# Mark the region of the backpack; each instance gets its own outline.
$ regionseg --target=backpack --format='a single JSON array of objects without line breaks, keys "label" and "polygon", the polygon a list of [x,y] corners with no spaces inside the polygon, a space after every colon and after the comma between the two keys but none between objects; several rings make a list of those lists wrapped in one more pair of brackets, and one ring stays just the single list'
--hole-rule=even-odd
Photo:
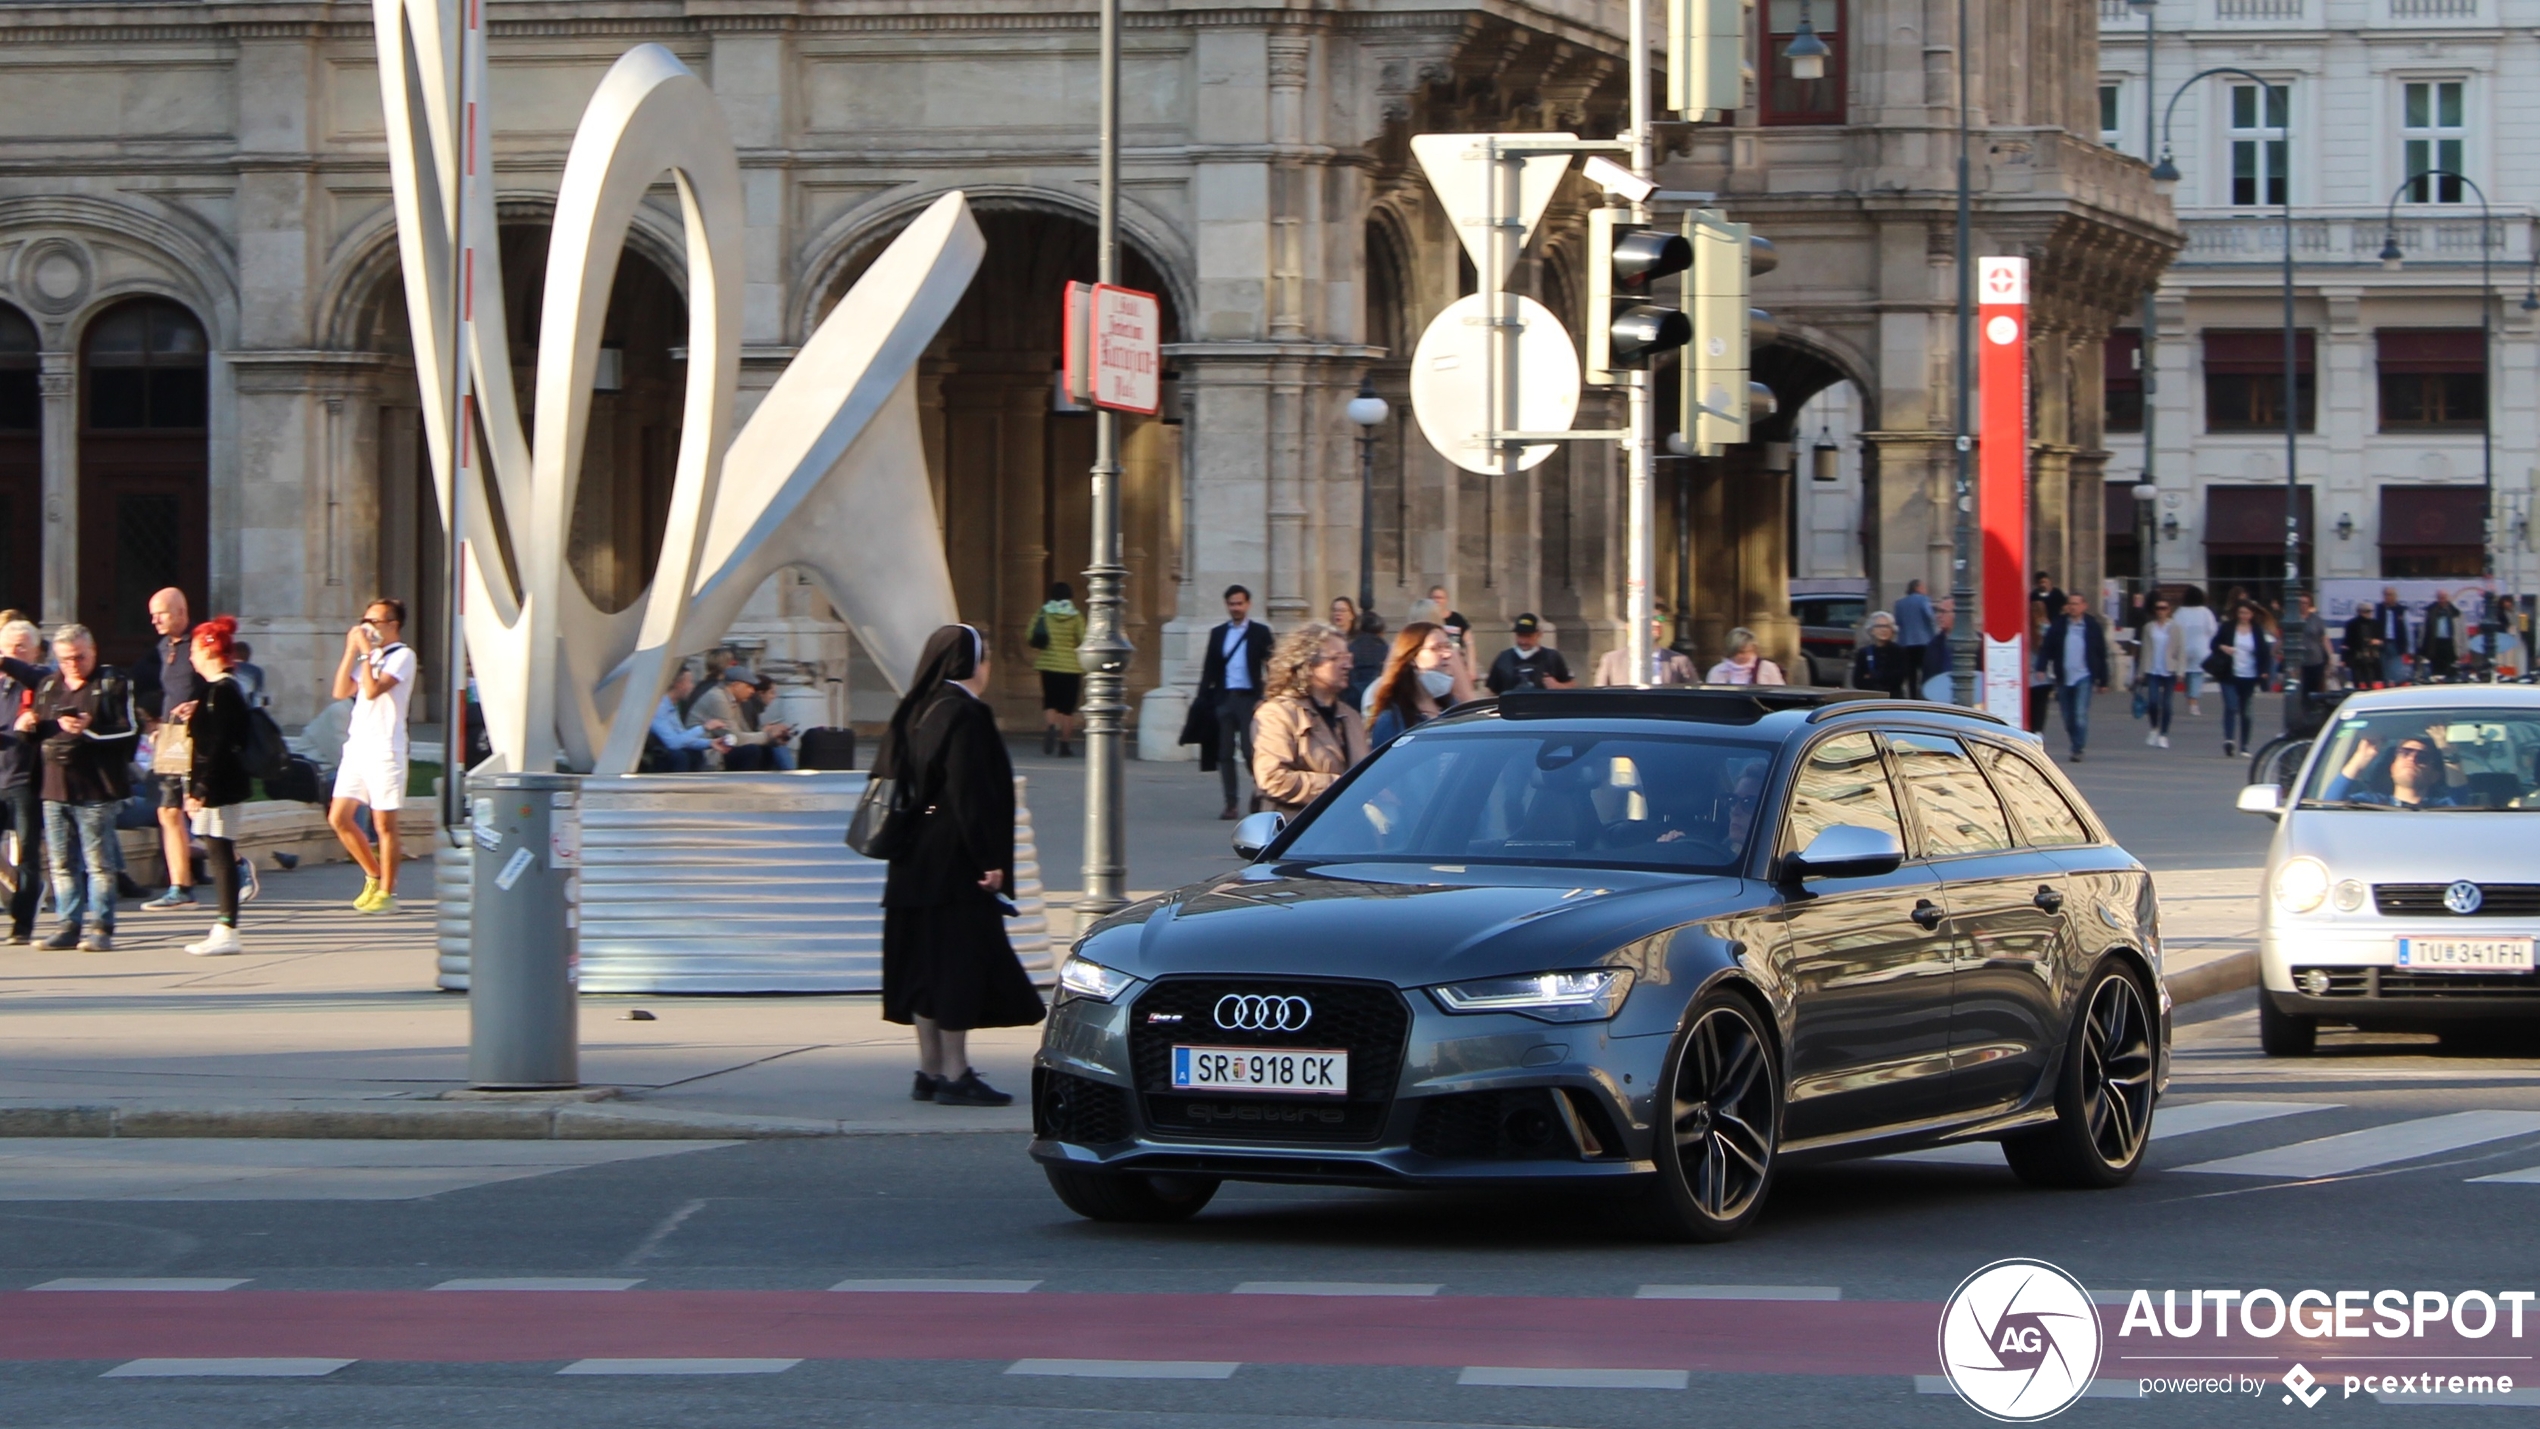
[{"label": "backpack", "polygon": [[281,777],[289,762],[291,755],[281,730],[268,711],[259,706],[249,705],[246,710],[247,720],[241,761],[252,776],[270,785]]},{"label": "backpack", "polygon": [[1049,645],[1049,635],[1046,611],[1035,618],[1028,635],[1027,642],[1033,649],[1046,649]]}]

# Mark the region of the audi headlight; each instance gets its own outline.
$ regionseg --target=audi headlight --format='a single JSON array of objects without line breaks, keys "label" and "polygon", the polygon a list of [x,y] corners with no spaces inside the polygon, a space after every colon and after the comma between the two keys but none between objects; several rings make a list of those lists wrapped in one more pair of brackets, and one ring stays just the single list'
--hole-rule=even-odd
[{"label": "audi headlight", "polygon": [[1432,987],[1431,994],[1450,1013],[1514,1012],[1544,1020],[1566,1022],[1605,1020],[1616,1015],[1632,984],[1632,972],[1621,969],[1602,969],[1491,979]]},{"label": "audi headlight", "polygon": [[2314,857],[2302,856],[2288,860],[2278,868],[2273,881],[2273,893],[2278,906],[2290,913],[2303,914],[2316,910],[2326,899],[2331,889],[2331,877],[2326,865]]},{"label": "audi headlight", "polygon": [[1063,990],[1072,995],[1109,1003],[1138,980],[1134,976],[1103,966],[1078,955],[1070,955],[1059,971],[1059,981]]}]

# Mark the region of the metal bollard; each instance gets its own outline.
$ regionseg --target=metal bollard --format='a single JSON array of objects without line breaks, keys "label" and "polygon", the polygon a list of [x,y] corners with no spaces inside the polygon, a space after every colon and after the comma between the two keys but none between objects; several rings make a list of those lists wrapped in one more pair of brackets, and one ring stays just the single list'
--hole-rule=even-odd
[{"label": "metal bollard", "polygon": [[579,781],[568,775],[507,773],[470,779],[473,818],[469,1083],[476,1090],[578,1088],[578,1023]]}]

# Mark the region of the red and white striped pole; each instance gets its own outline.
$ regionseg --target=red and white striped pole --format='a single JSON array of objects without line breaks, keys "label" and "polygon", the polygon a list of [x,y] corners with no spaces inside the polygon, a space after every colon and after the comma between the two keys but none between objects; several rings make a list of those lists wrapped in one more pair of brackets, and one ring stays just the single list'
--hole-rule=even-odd
[{"label": "red and white striped pole", "polygon": [[2029,632],[2027,581],[2027,465],[2029,442],[2027,263],[2023,257],[1981,258],[1978,283],[1979,419],[1980,458],[1977,507],[1981,546],[1983,662],[1983,708],[2017,726],[2024,726]]}]

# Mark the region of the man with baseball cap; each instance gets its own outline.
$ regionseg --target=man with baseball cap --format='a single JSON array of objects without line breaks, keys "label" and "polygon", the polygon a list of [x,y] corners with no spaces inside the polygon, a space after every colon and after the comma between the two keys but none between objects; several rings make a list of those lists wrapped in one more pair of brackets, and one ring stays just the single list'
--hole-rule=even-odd
[{"label": "man with baseball cap", "polygon": [[1559,651],[1542,643],[1540,621],[1532,612],[1519,615],[1513,623],[1514,645],[1498,654],[1487,675],[1486,685],[1494,695],[1520,688],[1573,689],[1576,680]]}]

